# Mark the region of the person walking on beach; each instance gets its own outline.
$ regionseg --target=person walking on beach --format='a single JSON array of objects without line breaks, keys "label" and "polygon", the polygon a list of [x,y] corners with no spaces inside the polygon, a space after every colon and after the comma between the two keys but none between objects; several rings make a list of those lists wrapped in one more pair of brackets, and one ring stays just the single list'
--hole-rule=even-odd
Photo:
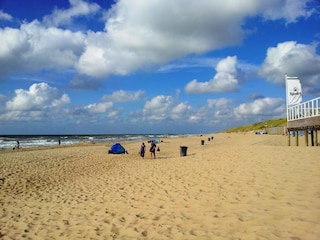
[{"label": "person walking on beach", "polygon": [[17,139],[15,147],[13,147],[13,150],[21,148],[20,147],[20,143]]},{"label": "person walking on beach", "polygon": [[140,149],[140,156],[144,158],[145,152],[145,145],[143,142]]},{"label": "person walking on beach", "polygon": [[156,152],[156,145],[153,140],[151,143],[150,151],[151,155],[152,156],[150,157],[155,159],[156,157],[155,150]]}]

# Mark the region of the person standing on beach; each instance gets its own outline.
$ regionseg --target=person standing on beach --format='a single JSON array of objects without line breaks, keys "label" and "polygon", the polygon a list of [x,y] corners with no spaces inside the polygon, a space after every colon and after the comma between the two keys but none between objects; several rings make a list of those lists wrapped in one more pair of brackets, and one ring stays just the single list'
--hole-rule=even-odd
[{"label": "person standing on beach", "polygon": [[155,152],[156,150],[156,145],[153,140],[151,143],[150,151],[151,155],[151,159],[153,157],[155,160],[156,156]]},{"label": "person standing on beach", "polygon": [[145,153],[145,145],[143,142],[140,149],[140,156],[143,157],[144,157]]}]

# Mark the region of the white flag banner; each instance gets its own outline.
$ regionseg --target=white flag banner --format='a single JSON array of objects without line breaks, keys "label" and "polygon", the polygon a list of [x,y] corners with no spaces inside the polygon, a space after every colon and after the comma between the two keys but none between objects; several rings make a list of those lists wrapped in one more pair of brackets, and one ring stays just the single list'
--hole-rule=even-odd
[{"label": "white flag banner", "polygon": [[287,105],[290,106],[298,104],[302,102],[302,89],[300,81],[298,78],[287,78],[287,99]]}]

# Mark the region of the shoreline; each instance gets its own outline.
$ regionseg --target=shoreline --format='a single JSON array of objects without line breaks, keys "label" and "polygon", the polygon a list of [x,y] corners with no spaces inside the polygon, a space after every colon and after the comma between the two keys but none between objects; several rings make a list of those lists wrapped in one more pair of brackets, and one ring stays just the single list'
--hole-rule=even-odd
[{"label": "shoreline", "polygon": [[17,145],[17,141],[19,141],[20,148],[24,149],[29,148],[37,148],[56,147],[73,145],[82,144],[80,145],[87,144],[114,143],[119,142],[134,142],[146,139],[162,139],[179,137],[188,136],[192,136],[192,134],[128,134],[108,134],[78,135],[66,135],[60,138],[55,135],[4,135],[0,136],[0,151],[7,150],[12,150]]},{"label": "shoreline", "polygon": [[[141,142],[120,142],[130,154],[108,154],[108,143],[71,146],[59,146],[53,148],[0,152],[0,197],[1,201],[0,222],[0,236],[4,239],[176,239],[300,239],[316,240],[320,235],[320,178],[319,147],[286,146],[287,137],[283,136],[230,133],[220,133],[180,138],[168,138],[156,145],[161,147],[156,159],[150,159],[149,145],[146,141],[146,156],[143,160],[138,153]],[[187,156],[180,156],[180,146],[188,146]],[[200,141],[205,139],[204,146]],[[207,140],[213,135],[212,141]]]},{"label": "shoreline", "polygon": [[80,142],[82,143],[69,144],[65,144],[50,146],[43,146],[25,147],[21,147],[18,149],[2,149],[0,150],[0,154],[3,153],[14,152],[14,151],[18,152],[33,151],[38,151],[52,149],[67,148],[80,147],[84,147],[84,146],[88,147],[96,145],[103,145],[106,143],[98,143]]}]

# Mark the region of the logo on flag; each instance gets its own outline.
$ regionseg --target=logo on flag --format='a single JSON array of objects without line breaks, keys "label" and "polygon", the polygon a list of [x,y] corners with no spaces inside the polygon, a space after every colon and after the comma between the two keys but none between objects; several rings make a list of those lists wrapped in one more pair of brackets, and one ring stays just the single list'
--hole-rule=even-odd
[{"label": "logo on flag", "polygon": [[300,81],[297,77],[293,78],[287,77],[287,102],[288,106],[290,106],[298,104],[302,102],[302,90]]}]

